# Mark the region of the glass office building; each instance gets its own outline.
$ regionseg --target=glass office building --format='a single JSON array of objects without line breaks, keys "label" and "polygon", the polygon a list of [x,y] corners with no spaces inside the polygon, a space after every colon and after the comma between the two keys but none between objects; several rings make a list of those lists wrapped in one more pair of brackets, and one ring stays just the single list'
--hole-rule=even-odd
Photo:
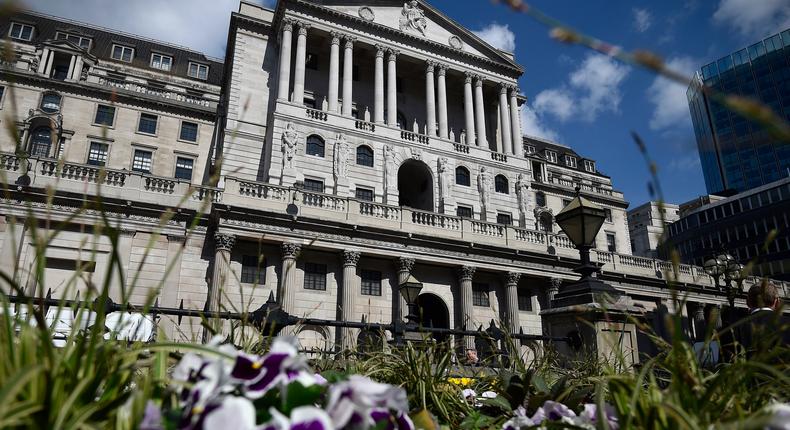
[{"label": "glass office building", "polygon": [[750,121],[713,100],[699,90],[700,82],[721,92],[737,94],[758,100],[769,107],[786,121],[790,122],[790,29],[782,32],[702,67],[687,91],[687,95],[707,190],[710,195],[727,190],[742,191],[770,183],[787,176],[790,168],[790,142],[781,142],[759,124]]}]

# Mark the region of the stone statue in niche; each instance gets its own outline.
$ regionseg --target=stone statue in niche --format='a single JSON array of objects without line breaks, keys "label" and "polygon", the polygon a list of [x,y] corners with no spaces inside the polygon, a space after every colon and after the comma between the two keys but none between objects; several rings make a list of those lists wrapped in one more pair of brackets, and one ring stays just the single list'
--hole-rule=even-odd
[{"label": "stone statue in niche", "polygon": [[529,199],[529,185],[528,181],[526,177],[523,173],[520,173],[517,178],[515,188],[520,216],[525,220],[528,213],[530,204]]},{"label": "stone statue in niche", "polygon": [[322,111],[327,112],[328,110],[328,101],[326,97],[323,97],[321,108]]},{"label": "stone statue in niche", "polygon": [[364,117],[364,121],[369,122],[370,122],[371,116],[370,117],[370,112],[367,106],[365,108]]},{"label": "stone statue in niche", "polygon": [[334,172],[335,178],[346,178],[348,170],[348,161],[350,149],[344,135],[341,133],[336,136],[334,152]]},{"label": "stone statue in niche", "polygon": [[480,168],[480,172],[478,176],[478,189],[480,196],[481,205],[484,212],[489,208],[489,197],[491,178],[485,166]]},{"label": "stone statue in niche", "polygon": [[284,155],[283,158],[283,169],[293,169],[293,159],[296,151],[296,147],[299,137],[298,133],[295,129],[293,123],[286,123],[286,128],[282,135],[282,150]]},{"label": "stone statue in niche", "polygon": [[400,30],[404,31],[412,29],[417,31],[425,37],[425,31],[427,27],[427,20],[425,17],[424,11],[418,7],[418,2],[415,0],[411,0],[411,1],[404,3],[399,22]]},{"label": "stone statue in niche", "polygon": [[468,145],[466,132],[463,128],[460,134],[460,143],[466,144]]},{"label": "stone statue in niche", "polygon": [[440,157],[438,161],[438,176],[440,196],[439,196],[441,201],[447,201],[451,196],[451,192],[450,179],[448,176],[449,167],[448,166],[449,163],[447,157]]},{"label": "stone statue in niche", "polygon": [[449,131],[449,136],[448,136],[450,141],[455,142],[455,138],[456,138],[454,130],[451,127]]},{"label": "stone statue in niche", "polygon": [[419,125],[416,119],[415,117],[412,128],[413,133],[418,134],[419,134]]},{"label": "stone statue in niche", "polygon": [[384,161],[383,165],[384,181],[383,186],[385,194],[389,188],[389,180],[392,169],[394,165],[394,149],[392,145],[384,145]]}]

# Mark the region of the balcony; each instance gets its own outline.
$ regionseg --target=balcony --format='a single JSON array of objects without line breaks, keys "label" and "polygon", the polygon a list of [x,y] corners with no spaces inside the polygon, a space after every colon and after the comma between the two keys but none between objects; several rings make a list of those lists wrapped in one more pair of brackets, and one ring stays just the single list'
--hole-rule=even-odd
[{"label": "balcony", "polygon": [[623,193],[616,191],[611,190],[613,189],[606,188],[594,183],[590,184],[571,179],[564,178],[550,173],[547,179],[544,183],[555,185],[567,189],[575,189],[578,185],[581,191],[612,197],[623,199]]},{"label": "balcony", "polygon": [[217,102],[204,97],[188,94],[188,93],[126,80],[102,75],[97,75],[98,81],[91,80],[91,82],[97,82],[98,85],[106,87],[136,96],[141,95],[157,99],[174,101],[201,108],[212,109],[216,109]]}]

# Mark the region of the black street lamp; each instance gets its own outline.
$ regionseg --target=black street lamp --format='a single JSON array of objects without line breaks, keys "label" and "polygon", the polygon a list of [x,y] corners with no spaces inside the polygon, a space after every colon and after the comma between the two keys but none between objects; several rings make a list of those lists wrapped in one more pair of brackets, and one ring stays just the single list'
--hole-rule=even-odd
[{"label": "black street lamp", "polygon": [[[581,265],[573,270],[583,276],[577,282],[567,286],[554,297],[560,307],[561,306],[589,303],[609,300],[620,295],[616,289],[592,276],[601,269],[590,261],[590,251],[595,245],[595,239],[606,218],[604,209],[581,196],[577,186],[575,198],[555,216],[555,221],[579,251]],[[605,298],[605,294],[611,297],[609,299]]]},{"label": "black street lamp", "polygon": [[414,327],[418,326],[417,305],[416,301],[424,285],[416,279],[412,274],[406,280],[399,285],[399,292],[406,301],[408,308],[408,314],[406,317],[409,326]]},{"label": "black street lamp", "polygon": [[[704,262],[703,268],[706,273],[713,278],[717,289],[721,291],[723,289],[726,294],[730,308],[734,309],[734,302],[738,294],[742,293],[742,285],[745,278],[744,266],[738,263],[730,254],[724,253],[720,253],[719,255],[713,256]],[[719,280],[723,277],[724,281],[724,285],[720,285]],[[736,282],[737,287],[733,287],[732,282]]]}]

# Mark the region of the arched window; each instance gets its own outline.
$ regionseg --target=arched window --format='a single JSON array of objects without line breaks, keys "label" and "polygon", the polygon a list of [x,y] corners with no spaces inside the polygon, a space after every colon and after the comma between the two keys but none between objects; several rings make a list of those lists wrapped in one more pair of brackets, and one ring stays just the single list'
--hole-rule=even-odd
[{"label": "arched window", "polygon": [[469,170],[462,166],[458,166],[455,171],[456,177],[456,184],[466,186],[470,186],[471,182]]},{"label": "arched window", "polygon": [[495,177],[495,191],[498,193],[509,194],[509,189],[508,182],[507,178],[503,175],[498,175],[496,176]]},{"label": "arched window", "polygon": [[316,135],[312,135],[307,138],[306,143],[306,154],[311,155],[323,157],[325,156],[325,145],[324,141],[320,136]]},{"label": "arched window", "polygon": [[536,198],[536,205],[540,207],[545,207],[546,205],[546,197],[544,193],[542,192],[537,192],[535,196]]},{"label": "arched window", "polygon": [[30,145],[30,156],[35,157],[49,157],[50,151],[52,144],[52,132],[50,128],[46,127],[39,127],[34,130],[31,136]]},{"label": "arched window", "polygon": [[47,93],[42,96],[40,108],[43,111],[47,113],[54,113],[59,111],[62,97],[56,93]]},{"label": "arched window", "polygon": [[364,145],[360,145],[356,151],[356,163],[363,166],[372,167],[374,166],[374,159],[373,150],[368,146]]}]

